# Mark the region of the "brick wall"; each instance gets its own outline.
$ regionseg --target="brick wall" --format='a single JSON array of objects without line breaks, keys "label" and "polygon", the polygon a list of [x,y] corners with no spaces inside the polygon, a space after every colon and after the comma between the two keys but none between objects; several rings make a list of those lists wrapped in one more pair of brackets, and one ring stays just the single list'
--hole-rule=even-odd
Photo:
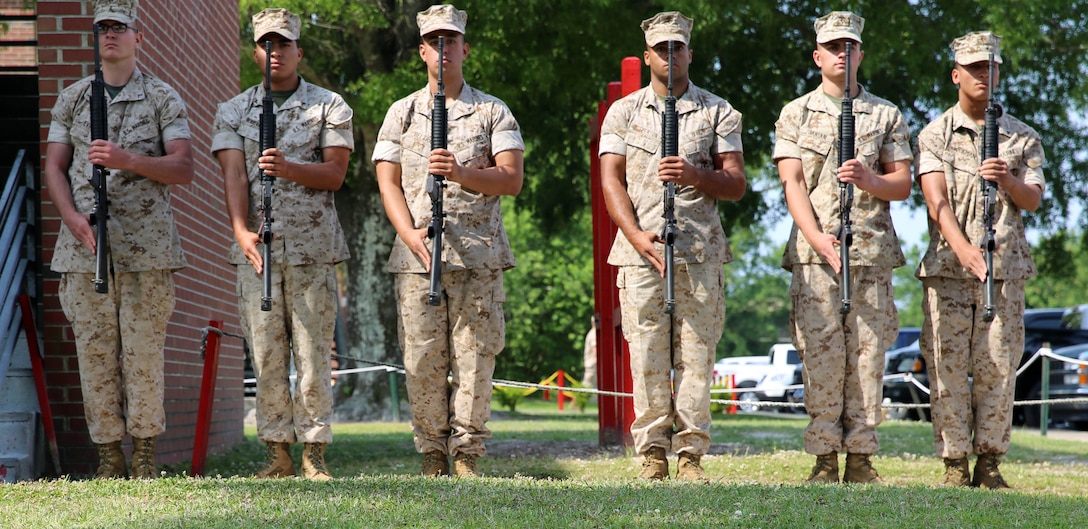
[{"label": "brick wall", "polygon": [[[217,166],[209,152],[211,128],[217,104],[239,93],[238,1],[234,0],[142,0],[138,13],[138,26],[145,36],[137,56],[140,70],[165,80],[179,92],[188,106],[196,176],[191,184],[174,188],[172,202],[189,266],[176,274],[176,308],[169,325],[166,346],[166,389],[167,433],[158,440],[159,463],[168,465],[186,461],[191,457],[202,375],[201,330],[209,320],[223,321],[227,332],[239,334],[233,268],[224,261],[231,239]],[[44,280],[44,337],[46,341],[48,383],[65,473],[90,473],[96,457],[86,431],[72,331],[57,302],[58,275],[47,271]],[[93,16],[92,1],[38,1],[37,15],[41,137],[44,154],[51,109],[60,90],[93,71],[91,24]],[[210,445],[213,452],[242,442],[242,347],[239,339],[223,338]],[[48,196],[48,189],[42,189],[43,261],[49,263],[61,221]]]}]

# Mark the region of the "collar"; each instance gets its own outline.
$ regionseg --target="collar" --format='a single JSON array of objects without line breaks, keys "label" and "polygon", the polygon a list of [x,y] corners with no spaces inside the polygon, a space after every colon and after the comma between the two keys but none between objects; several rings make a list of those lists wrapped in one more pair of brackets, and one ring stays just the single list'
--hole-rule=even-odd
[{"label": "collar", "polygon": [[[841,106],[834,105],[828,97],[823,93],[821,88],[818,87],[810,93],[806,105],[806,110],[829,114],[834,117],[838,117],[841,113]],[[870,114],[874,110],[873,97],[864,87],[859,85],[859,92],[857,96],[852,99],[855,114]]]},{"label": "collar", "polygon": [[[677,114],[681,115],[692,112],[704,107],[705,105],[698,88],[689,80],[686,91],[677,99],[676,104]],[[653,90],[651,84],[641,89],[644,91],[640,97],[639,108],[652,108],[660,113],[664,113],[664,98],[658,96]]]},{"label": "collar", "polygon": [[[286,100],[282,106],[277,106],[277,111],[298,107],[304,107],[309,106],[310,97],[310,84],[303,78],[299,76],[299,84],[294,93]],[[252,106],[259,107],[263,106],[263,100],[265,93],[263,79],[260,85],[259,83],[256,95],[252,102]]]},{"label": "collar", "polygon": [[[477,105],[481,99],[479,92],[473,88],[464,80],[462,88],[457,98],[452,100],[447,100],[447,109],[448,119],[452,121],[474,113]],[[426,86],[416,92],[414,108],[416,113],[429,115],[433,106],[434,96],[429,90],[429,86]]]}]

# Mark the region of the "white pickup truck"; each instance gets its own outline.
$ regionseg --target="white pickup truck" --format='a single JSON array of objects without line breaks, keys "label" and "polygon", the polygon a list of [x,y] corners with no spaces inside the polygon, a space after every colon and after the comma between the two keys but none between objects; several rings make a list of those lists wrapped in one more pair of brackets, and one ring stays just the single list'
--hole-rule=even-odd
[{"label": "white pickup truck", "polygon": [[[726,385],[728,375],[733,375],[734,387],[745,389],[737,393],[737,400],[753,403],[760,401],[785,401],[792,392],[785,389],[794,382],[796,370],[801,361],[795,347],[789,343],[773,344],[766,356],[725,358],[715,363],[714,380],[715,385]],[[758,406],[750,404],[740,406],[743,411],[754,411]]]}]

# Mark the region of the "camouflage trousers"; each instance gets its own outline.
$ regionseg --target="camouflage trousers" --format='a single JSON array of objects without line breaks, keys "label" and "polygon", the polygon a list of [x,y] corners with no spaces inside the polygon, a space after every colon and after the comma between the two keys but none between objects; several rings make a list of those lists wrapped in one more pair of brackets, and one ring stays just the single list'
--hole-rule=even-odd
[{"label": "camouflage trousers", "polygon": [[710,444],[710,388],[717,345],[723,331],[725,308],[722,264],[676,264],[674,283],[677,304],[671,317],[664,310],[665,281],[654,268],[646,266],[620,266],[618,277],[623,332],[630,348],[635,418],[631,428],[636,453],[643,454],[653,447],[696,455],[706,454]]},{"label": "camouflage trousers", "polygon": [[876,430],[882,419],[881,408],[885,351],[894,341],[899,327],[891,280],[892,268],[852,266],[851,310],[844,318],[840,311],[842,305],[838,275],[827,265],[797,265],[792,268],[791,297],[791,335],[803,362],[804,403],[811,420],[804,433],[805,451],[816,456],[836,452],[874,454],[879,448]]},{"label": "camouflage trousers", "polygon": [[96,293],[93,286],[93,273],[63,273],[59,287],[59,299],[64,312],[71,324],[76,343],[82,393],[89,434],[94,443],[103,444],[121,441],[126,433],[139,438],[155,437],[163,433],[166,427],[164,404],[164,349],[166,328],[174,308],[174,284],[171,270],[148,271],[112,274],[108,293]]},{"label": "camouflage trousers", "polygon": [[[263,287],[262,277],[249,264],[237,266],[237,288],[241,324],[250,345],[252,363],[257,381],[256,412],[258,439],[262,442],[286,442],[329,443],[332,439],[331,425],[333,405],[333,393],[331,385],[331,366],[332,342],[336,319],[336,278],[332,264],[290,265],[274,263],[272,267],[272,311],[260,310]],[[290,378],[290,364],[292,360],[297,376],[293,397]]]},{"label": "camouflage trousers", "polygon": [[1016,373],[1024,348],[1024,280],[995,281],[995,319],[988,324],[982,320],[985,284],[974,279],[923,278],[923,306],[924,316],[920,345],[929,372],[931,409],[936,454],[943,458],[962,458],[974,454],[1004,455],[1009,450],[1016,377]]},{"label": "camouflage trousers", "polygon": [[415,447],[421,453],[437,450],[450,455],[463,454],[482,456],[485,452],[484,442],[492,435],[486,424],[490,417],[492,384],[496,356],[505,346],[504,290],[501,270],[471,269],[444,272],[442,276],[442,303],[438,306],[428,305],[429,274],[395,274],[395,290],[399,303],[398,336],[403,352]]}]

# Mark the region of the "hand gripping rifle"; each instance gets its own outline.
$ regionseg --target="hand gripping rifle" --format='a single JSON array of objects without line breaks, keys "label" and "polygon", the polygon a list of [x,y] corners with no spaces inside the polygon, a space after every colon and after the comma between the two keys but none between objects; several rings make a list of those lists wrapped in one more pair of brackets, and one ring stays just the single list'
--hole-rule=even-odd
[{"label": "hand gripping rifle", "polygon": [[[854,194],[854,185],[840,182],[840,228],[839,233],[841,269],[840,276],[840,287],[842,295],[840,313],[844,316],[850,312],[851,307],[849,249],[852,244],[852,228],[851,211]],[[845,87],[839,121],[839,148],[838,160],[840,168],[849,160],[855,157],[855,119],[851,94],[851,64],[852,42],[845,42]]]},{"label": "hand gripping rifle", "polygon": [[[441,305],[441,274],[444,222],[443,194],[447,184],[443,175],[429,174],[426,186],[427,192],[431,199],[432,209],[432,216],[428,231],[428,237],[433,239],[430,270],[430,285],[428,293],[428,304],[435,306]],[[438,36],[438,59],[437,88],[434,98],[431,114],[431,149],[447,149],[447,125],[448,118],[446,109],[443,77],[444,61],[444,37]]]},{"label": "hand gripping rifle", "polygon": [[[996,248],[994,221],[997,192],[997,183],[983,179],[983,216],[984,236],[982,245],[984,249],[987,272],[986,278],[983,320],[987,322],[992,322],[995,316],[994,293],[994,278],[993,255]],[[998,131],[997,119],[1002,113],[1002,108],[996,104],[993,92],[994,88],[994,56],[992,51],[989,56],[988,71],[988,104],[985,110],[983,134],[982,161],[998,157]]]},{"label": "hand gripping rifle", "polygon": [[[675,182],[665,182],[663,216],[665,223],[662,235],[665,245],[665,310],[666,314],[672,314],[675,308],[675,298],[674,287],[675,267],[674,250],[677,231],[675,212]],[[662,157],[678,156],[678,114],[676,108],[676,99],[673,94],[673,65],[674,41],[669,41],[667,94],[662,122]]]},{"label": "hand gripping rifle", "polygon": [[[270,311],[272,307],[272,294],[271,273],[272,255],[271,246],[273,238],[272,223],[272,196],[275,177],[268,175],[261,169],[260,176],[262,187],[263,224],[261,230],[262,234],[263,286],[261,304],[261,311]],[[274,109],[274,103],[271,93],[271,62],[272,44],[271,40],[265,40],[266,61],[264,95],[260,120],[260,134],[259,138],[260,148],[259,158],[266,150],[276,148],[276,119]]]},{"label": "hand gripping rifle", "polygon": [[[94,209],[90,217],[90,223],[96,227],[96,261],[95,276],[93,281],[95,292],[108,293],[109,261],[108,234],[107,224],[109,203],[107,189],[108,170],[100,165],[93,165],[91,183],[94,190]],[[94,44],[94,78],[91,83],[90,116],[92,141],[108,139],[108,121],[104,79],[101,67],[99,43],[99,25],[93,24]]]}]

